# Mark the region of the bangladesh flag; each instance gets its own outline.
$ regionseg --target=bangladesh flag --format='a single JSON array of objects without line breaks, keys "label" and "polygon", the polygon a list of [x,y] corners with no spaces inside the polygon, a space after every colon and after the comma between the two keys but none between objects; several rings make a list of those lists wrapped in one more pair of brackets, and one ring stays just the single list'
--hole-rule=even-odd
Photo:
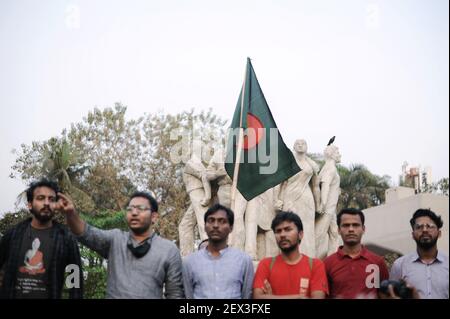
[{"label": "bangladesh flag", "polygon": [[[232,180],[236,171],[238,177],[237,182],[237,188],[246,200],[250,200],[260,194],[284,181],[301,170],[289,148],[285,144],[280,134],[258,82],[251,61],[248,57],[245,78],[228,135],[225,163],[225,169]],[[241,151],[238,151],[240,127],[244,130]],[[236,158],[240,152],[239,166],[236,170]]]}]

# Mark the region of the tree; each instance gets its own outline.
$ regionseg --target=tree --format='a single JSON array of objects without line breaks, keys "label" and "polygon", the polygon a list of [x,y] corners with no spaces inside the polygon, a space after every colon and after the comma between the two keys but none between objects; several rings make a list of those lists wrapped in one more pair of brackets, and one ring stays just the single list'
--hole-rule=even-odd
[{"label": "tree", "polygon": [[[148,152],[154,154],[142,169],[141,174],[152,177],[145,181],[146,188],[154,191],[161,204],[160,209],[162,216],[156,226],[158,230],[164,237],[174,240],[178,240],[178,225],[189,204],[188,196],[185,190],[182,178],[182,170],[186,161],[191,157],[193,141],[202,142],[202,158],[207,162],[217,144],[223,142],[222,138],[225,134],[225,121],[212,114],[212,110],[195,114],[193,110],[174,115],[158,114],[148,116],[144,122],[144,136],[149,146]],[[144,177],[139,179],[144,181]]]},{"label": "tree", "polygon": [[[354,208],[363,209],[379,205],[385,202],[385,192],[390,186],[390,175],[379,176],[370,172],[363,164],[353,164],[347,167],[338,163],[337,167],[340,178],[340,183],[341,193],[339,197],[337,208],[337,212],[344,208],[350,207]],[[313,153],[308,155],[322,167],[325,162],[322,154]]]},{"label": "tree", "polygon": [[5,234],[6,231],[15,225],[31,216],[27,209],[22,209],[16,212],[8,212],[3,215],[0,220],[0,234]]},{"label": "tree", "polygon": [[11,177],[19,177],[28,182],[41,177],[45,177],[57,180],[62,188],[72,196],[78,209],[82,212],[91,212],[95,210],[116,209],[121,209],[126,197],[134,188],[127,175],[139,169],[135,164],[139,162],[134,156],[139,155],[140,145],[140,129],[138,125],[139,121],[127,121],[125,117],[126,107],[116,103],[114,109],[108,107],[102,111],[96,108],[85,117],[81,123],[72,124],[69,131],[64,129],[60,137],[55,137],[43,142],[32,142],[31,147],[22,143],[18,156],[12,169]]},{"label": "tree", "polygon": [[[71,146],[65,138],[61,138],[51,137],[48,141],[42,142],[33,142],[31,147],[22,144],[22,153],[16,160],[13,170],[16,170],[16,174],[21,174],[22,179],[28,182],[43,177],[57,181],[62,191],[69,194],[81,211],[89,211],[94,209],[94,204],[89,195],[73,183],[78,181],[87,169],[86,165],[83,164],[83,160]],[[35,161],[33,166],[29,160],[30,158]],[[10,175],[14,178],[14,173]]]},{"label": "tree", "polygon": [[421,191],[425,193],[441,194],[447,196],[449,196],[449,178],[442,178],[437,182],[430,184],[426,184]]},{"label": "tree", "polygon": [[[19,177],[27,181],[43,176],[57,179],[69,192],[74,197],[78,210],[84,213],[91,213],[95,211],[119,211],[123,208],[132,192],[138,189],[152,191],[160,204],[160,217],[157,228],[163,236],[173,240],[178,240],[177,226],[188,205],[188,199],[182,180],[182,169],[185,163],[190,157],[193,139],[199,139],[204,145],[205,154],[211,153],[211,149],[224,135],[224,121],[212,114],[212,111],[196,113],[192,110],[173,115],[161,113],[151,114],[135,119],[126,120],[126,107],[117,103],[114,108],[94,109],[80,122],[72,124],[69,130],[64,130],[60,137],[41,142],[33,142],[31,146],[22,145],[13,169],[12,177]],[[89,194],[89,199],[77,200],[77,193]],[[181,155],[177,160],[177,150],[181,150]]]},{"label": "tree", "polygon": [[341,165],[338,165],[338,170],[341,180],[340,184],[341,188],[341,193],[338,204],[338,212],[343,208],[350,207],[360,209],[364,209],[382,204],[385,200],[385,192],[389,187],[390,176],[385,175],[381,177],[371,173],[363,164],[354,164],[347,168]]}]

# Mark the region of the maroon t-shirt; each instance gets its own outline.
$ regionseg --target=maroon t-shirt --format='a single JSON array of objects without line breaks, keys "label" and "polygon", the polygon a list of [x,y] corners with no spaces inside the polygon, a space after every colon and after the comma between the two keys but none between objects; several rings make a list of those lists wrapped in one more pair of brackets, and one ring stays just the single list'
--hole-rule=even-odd
[{"label": "maroon t-shirt", "polygon": [[344,253],[341,246],[336,253],[332,254],[324,260],[329,286],[329,298],[342,298],[346,299],[365,298],[363,299],[377,298],[377,289],[381,281],[389,278],[389,273],[383,257],[377,255],[362,247],[360,254],[356,257],[352,258]]}]

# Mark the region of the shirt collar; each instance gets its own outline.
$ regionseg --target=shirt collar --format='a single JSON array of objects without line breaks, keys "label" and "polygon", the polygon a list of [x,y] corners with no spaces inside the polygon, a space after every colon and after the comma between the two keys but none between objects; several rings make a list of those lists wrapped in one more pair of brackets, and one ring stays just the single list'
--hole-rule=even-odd
[{"label": "shirt collar", "polygon": [[361,245],[361,250],[358,256],[357,256],[353,258],[351,257],[343,251],[343,246],[339,246],[339,248],[337,252],[338,256],[342,259],[346,257],[349,258],[353,259],[357,259],[361,258],[368,259],[368,250],[363,246],[365,245]]},{"label": "shirt collar", "polygon": [[219,251],[219,254],[221,254],[217,257],[212,256],[212,255],[207,248],[206,246],[203,250],[206,255],[211,258],[220,258],[229,250],[229,246],[228,246]]},{"label": "shirt collar", "polygon": [[417,252],[418,251],[415,251],[411,254],[411,258],[412,262],[420,261],[420,258]]},{"label": "shirt collar", "polygon": [[439,250],[436,257],[436,260],[440,262],[444,262],[445,261],[445,257]]},{"label": "shirt collar", "polygon": [[[411,258],[412,262],[422,262],[419,255],[417,251],[415,251],[411,254]],[[437,254],[437,255],[433,263],[435,262],[439,262],[441,263],[445,261],[445,257],[439,250]]]}]

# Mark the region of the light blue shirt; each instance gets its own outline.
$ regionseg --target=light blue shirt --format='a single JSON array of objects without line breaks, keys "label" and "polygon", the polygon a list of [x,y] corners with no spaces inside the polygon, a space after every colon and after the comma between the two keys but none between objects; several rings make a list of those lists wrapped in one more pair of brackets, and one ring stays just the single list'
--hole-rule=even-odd
[{"label": "light blue shirt", "polygon": [[447,256],[439,252],[438,253],[436,258],[431,264],[426,264],[421,261],[417,252],[415,252],[399,258],[394,263],[391,270],[390,277],[391,280],[396,280],[403,279],[416,288],[419,294],[422,299],[449,299],[449,261]]},{"label": "light blue shirt", "polygon": [[186,298],[193,299],[250,299],[252,294],[252,286],[254,274],[254,269],[251,257],[247,254],[235,248],[228,247],[220,251],[219,257],[213,257],[207,249],[203,249],[187,256],[183,262],[183,278]]}]

